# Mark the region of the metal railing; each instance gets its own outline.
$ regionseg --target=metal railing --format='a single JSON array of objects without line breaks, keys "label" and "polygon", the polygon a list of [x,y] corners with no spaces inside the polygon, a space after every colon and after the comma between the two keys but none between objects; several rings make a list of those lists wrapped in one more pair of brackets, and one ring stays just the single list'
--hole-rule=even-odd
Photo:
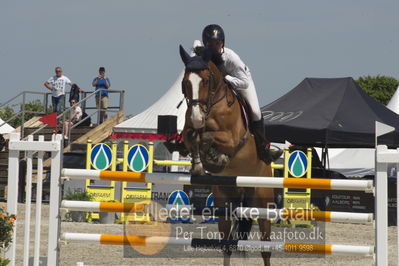
[{"label": "metal railing", "polygon": [[[0,110],[8,107],[13,108],[10,106],[17,106],[19,105],[20,107],[18,112],[14,112],[14,115],[13,115],[2,123],[1,122],[0,127],[6,124],[7,124],[20,116],[21,116],[21,132],[23,135],[26,114],[44,115],[47,114],[48,108],[48,100],[47,93],[31,91],[25,91],[18,94],[4,103],[0,105]],[[27,97],[30,95],[40,95],[43,97],[43,101],[39,101],[42,103],[43,110],[42,112],[38,111],[34,111],[26,110],[25,109],[27,102]],[[20,98],[22,98],[22,104],[21,102],[15,103],[14,102]]]},{"label": "metal railing", "polygon": [[[69,129],[67,133],[68,135],[68,142],[71,142],[71,135],[72,129],[76,128],[77,127],[90,118],[96,114],[97,114],[97,118],[98,124],[100,124],[101,116],[101,112],[111,112],[117,113],[122,110],[123,110],[124,104],[124,91],[109,90],[105,89],[101,89],[96,91],[92,92],[87,96],[86,92],[83,93],[84,97],[83,99],[74,105],[69,108],[69,118],[72,118],[73,107],[80,105],[81,104],[85,106],[82,109],[84,113],[86,109],[87,110],[95,109],[95,111],[91,114],[82,119],[81,119],[76,123],[75,123],[71,126],[69,126]],[[102,96],[102,91],[106,91],[109,93],[118,93],[119,95],[119,106],[113,107],[107,107],[107,109],[101,109],[101,98],[106,96]],[[96,97],[96,102],[98,103],[96,107],[88,107],[86,106],[86,102],[95,95],[97,96],[96,94],[98,94],[98,99]],[[63,129],[65,124],[64,122],[63,127]]]},{"label": "metal railing", "polygon": [[[50,92],[46,92],[25,91],[18,94],[0,105],[0,110],[4,109],[8,107],[13,108],[19,105],[19,111],[13,110],[14,114],[9,118],[0,124],[0,127],[10,122],[19,117],[21,117],[21,138],[25,139],[24,132],[24,125],[26,121],[26,114],[45,115],[49,113],[51,100],[48,99],[53,94]],[[94,110],[94,112],[90,112],[87,117],[81,120],[70,128],[68,135],[70,138],[70,131],[71,131],[85,121],[97,114],[97,124],[100,120],[100,112],[118,112],[124,109],[124,90],[113,90],[102,89],[95,91],[81,92],[82,99],[75,105],[81,105],[84,113],[88,110]],[[88,105],[88,100],[95,98],[96,94],[99,94],[99,100],[101,103],[102,91],[106,91],[110,94],[119,94],[119,106],[112,106],[107,108],[107,110],[101,109],[101,105],[99,103],[96,107]],[[26,110],[26,104],[28,104],[27,98],[37,95],[42,96],[40,101],[43,111],[36,111]],[[57,122],[62,121],[62,130],[63,130],[65,119],[67,114],[72,114],[72,107],[65,108],[63,112],[57,116]],[[43,125],[31,133],[33,135],[38,133],[48,126],[47,125]],[[65,92],[65,96],[69,95],[69,92]]]},{"label": "metal railing", "polygon": [[[82,111],[84,112],[87,110],[94,109],[95,111],[74,125],[71,126],[67,132],[69,142],[71,139],[71,133],[73,129],[96,114],[99,116],[97,121],[99,125],[100,119],[100,114],[102,111],[111,112],[118,112],[124,108],[124,91],[100,89],[96,91],[86,92],[83,93],[84,97],[80,101],[74,105],[66,109],[60,114],[57,117],[57,121],[62,121],[61,129],[64,134],[65,118],[68,113],[70,119],[72,117],[73,107],[78,105],[82,105]],[[110,94],[119,94],[119,99],[120,107],[108,107],[107,110],[101,109],[101,105],[99,104],[95,107],[87,107],[87,101],[96,97],[96,94],[99,94],[99,102],[101,102],[101,91],[106,91]],[[34,134],[33,135],[38,133],[42,130],[48,126],[44,125],[30,134]]]}]

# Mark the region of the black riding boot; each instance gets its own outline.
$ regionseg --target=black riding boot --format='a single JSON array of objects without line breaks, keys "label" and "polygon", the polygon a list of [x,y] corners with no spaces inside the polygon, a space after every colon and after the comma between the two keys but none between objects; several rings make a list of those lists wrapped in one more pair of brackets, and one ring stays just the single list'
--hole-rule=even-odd
[{"label": "black riding boot", "polygon": [[176,151],[178,151],[180,155],[184,156],[184,157],[188,155],[189,153],[189,152],[186,147],[185,148],[184,142],[178,140],[178,141],[173,142],[167,141],[163,143],[164,145],[170,153],[172,153]]},{"label": "black riding boot", "polygon": [[268,146],[269,142],[266,139],[265,134],[265,130],[263,116],[262,119],[258,121],[253,121],[251,127],[255,138],[256,146],[259,158],[265,162],[266,164],[270,164],[270,163],[275,161],[279,158],[280,158],[283,152],[284,151],[280,149],[278,150],[271,150]]}]

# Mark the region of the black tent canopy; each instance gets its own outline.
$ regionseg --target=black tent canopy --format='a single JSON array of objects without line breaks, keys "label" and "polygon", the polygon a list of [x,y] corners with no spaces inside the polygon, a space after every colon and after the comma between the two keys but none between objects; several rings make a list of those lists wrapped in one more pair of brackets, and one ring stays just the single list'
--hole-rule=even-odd
[{"label": "black tent canopy", "polygon": [[[286,140],[297,145],[344,148],[370,148],[375,146],[375,120],[387,124],[399,129],[399,116],[367,95],[355,82],[351,77],[345,78],[305,78],[299,85],[277,100],[261,108],[266,127],[266,136],[270,141],[282,143]],[[397,148],[399,139],[399,131],[394,131],[378,141]]]}]

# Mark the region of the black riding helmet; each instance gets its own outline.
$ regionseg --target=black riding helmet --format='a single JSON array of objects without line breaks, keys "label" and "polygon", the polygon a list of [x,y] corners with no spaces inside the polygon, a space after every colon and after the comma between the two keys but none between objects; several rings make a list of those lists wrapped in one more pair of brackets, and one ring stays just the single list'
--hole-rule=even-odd
[{"label": "black riding helmet", "polygon": [[202,35],[202,39],[204,46],[209,41],[222,41],[224,45],[225,40],[225,36],[222,27],[216,24],[210,24],[203,29]]}]

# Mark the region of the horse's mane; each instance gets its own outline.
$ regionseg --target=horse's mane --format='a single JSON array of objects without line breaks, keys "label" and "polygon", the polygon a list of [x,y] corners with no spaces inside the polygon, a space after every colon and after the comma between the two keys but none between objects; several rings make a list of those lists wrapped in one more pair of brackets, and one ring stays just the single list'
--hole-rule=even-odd
[{"label": "horse's mane", "polygon": [[[218,67],[211,61],[209,61],[208,64],[208,66],[213,73],[216,77],[219,81],[219,79],[223,79],[222,76],[222,74]],[[222,81],[227,85],[228,85],[224,80]]]}]

